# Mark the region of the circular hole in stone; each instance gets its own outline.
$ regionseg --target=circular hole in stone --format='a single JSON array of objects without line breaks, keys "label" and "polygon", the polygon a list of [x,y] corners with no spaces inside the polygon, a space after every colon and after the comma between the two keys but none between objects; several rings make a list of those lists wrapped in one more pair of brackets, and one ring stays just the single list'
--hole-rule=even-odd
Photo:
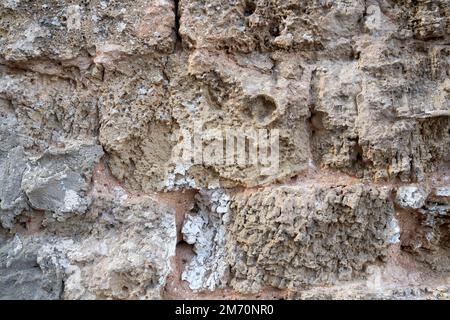
[{"label": "circular hole in stone", "polygon": [[274,38],[279,36],[281,31],[279,26],[277,25],[270,25],[269,30],[271,36],[274,37]]},{"label": "circular hole in stone", "polygon": [[271,118],[273,114],[277,108],[275,101],[271,97],[264,95],[258,95],[250,100],[248,105],[246,109],[246,113],[251,115],[253,119],[260,123],[264,123]]},{"label": "circular hole in stone", "polygon": [[249,16],[253,14],[254,13],[256,9],[256,5],[254,1],[246,1],[245,5],[244,14],[245,16]]}]

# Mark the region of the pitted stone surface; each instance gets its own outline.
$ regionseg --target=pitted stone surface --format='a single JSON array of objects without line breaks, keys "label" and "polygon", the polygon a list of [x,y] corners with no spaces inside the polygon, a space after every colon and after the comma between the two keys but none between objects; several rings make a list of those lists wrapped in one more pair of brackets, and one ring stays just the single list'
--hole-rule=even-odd
[{"label": "pitted stone surface", "polygon": [[[445,299],[449,293],[450,109],[450,6],[447,0],[370,0],[364,1],[294,0],[101,0],[83,1],[5,0],[0,2],[0,298],[63,299],[255,298],[396,298],[403,297]],[[225,144],[243,138],[244,144],[232,147],[249,161],[239,162]],[[265,152],[273,162],[256,157]]]}]

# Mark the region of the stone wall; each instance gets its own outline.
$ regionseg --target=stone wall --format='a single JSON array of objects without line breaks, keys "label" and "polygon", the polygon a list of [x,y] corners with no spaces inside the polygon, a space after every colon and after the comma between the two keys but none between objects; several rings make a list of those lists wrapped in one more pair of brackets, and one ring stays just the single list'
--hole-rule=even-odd
[{"label": "stone wall", "polygon": [[[39,299],[191,299],[218,298],[320,299],[325,298],[446,299],[450,294],[450,3],[446,0],[121,0],[2,0],[0,4],[0,298]],[[266,147],[257,133],[276,138],[269,155],[277,155],[276,171],[259,159],[256,163],[232,161],[214,143],[231,141],[223,130],[246,138],[240,152],[251,158]],[[185,157],[187,146],[194,142],[193,158],[200,157],[200,162]],[[225,161],[210,161],[219,152]]]}]

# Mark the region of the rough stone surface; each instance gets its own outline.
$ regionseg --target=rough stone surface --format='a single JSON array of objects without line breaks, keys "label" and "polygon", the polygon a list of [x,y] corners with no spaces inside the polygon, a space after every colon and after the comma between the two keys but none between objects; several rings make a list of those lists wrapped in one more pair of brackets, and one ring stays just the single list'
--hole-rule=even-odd
[{"label": "rough stone surface", "polygon": [[427,197],[427,192],[421,188],[416,186],[403,186],[397,189],[397,195],[396,199],[399,206],[406,208],[418,209],[424,205]]},{"label": "rough stone surface", "polygon": [[183,272],[182,279],[188,282],[190,288],[194,290],[205,289],[212,291],[217,288],[223,288],[227,284],[229,269],[225,256],[226,244],[226,235],[227,231],[225,225],[229,218],[230,197],[226,193],[219,190],[201,192],[196,199],[198,204],[194,209],[193,215],[188,215],[185,220],[182,230],[183,238],[186,243],[194,246],[195,256]]},{"label": "rough stone surface", "polygon": [[1,299],[60,299],[63,288],[62,279],[62,273],[58,270],[54,268],[48,268],[39,264],[37,256],[40,250],[41,246],[39,242],[32,239],[24,239],[16,235],[6,243],[0,246],[0,279]]},{"label": "rough stone surface", "polygon": [[[290,299],[448,299],[450,283],[450,9],[449,0],[305,0],[145,0],[102,0],[84,1],[5,0],[0,2],[0,298],[37,299],[279,298]],[[219,144],[246,136],[241,152],[250,161],[238,162]],[[277,168],[255,156],[267,149],[261,138],[273,137],[270,156],[277,156]]]},{"label": "rough stone surface", "polygon": [[49,148],[44,154],[37,159],[32,159],[28,167],[23,174],[21,187],[33,208],[50,212],[57,218],[62,219],[64,215],[72,213],[85,213],[89,205],[89,200],[86,196],[89,187],[89,183],[92,176],[93,166],[103,154],[102,148],[97,145],[90,146],[76,145],[75,148],[69,147],[62,151]]},{"label": "rough stone surface", "polygon": [[449,186],[439,186],[435,190],[418,209],[415,213],[418,220],[418,227],[416,230],[416,235],[411,239],[404,241],[405,247],[416,255],[422,261],[428,264],[434,269],[441,271],[450,271],[450,200],[446,192]]},{"label": "rough stone surface", "polygon": [[108,193],[104,186],[96,186],[93,193],[94,200],[88,213],[81,219],[77,218],[59,223],[54,221],[45,231],[24,237],[16,235],[1,246],[0,282],[2,290],[2,298],[30,299],[161,299],[160,291],[171,268],[170,259],[175,253],[176,239],[175,216],[173,210],[159,205],[150,197],[135,198],[129,197],[121,187],[114,187],[112,194]]},{"label": "rough stone surface", "polygon": [[170,259],[175,253],[176,235],[174,214],[169,210],[161,207],[148,197],[140,199],[128,199],[125,193],[118,188],[114,197],[99,195],[92,207],[89,217],[93,224],[88,227],[88,231],[79,235],[75,239],[69,234],[64,233],[51,236],[42,247],[37,261],[44,261],[49,260],[55,263],[57,268],[63,270],[65,277],[64,299],[159,299],[161,289],[170,270]]},{"label": "rough stone surface", "polygon": [[232,286],[241,291],[259,291],[264,284],[276,287],[293,289],[303,285],[328,284],[341,280],[356,278],[371,264],[379,263],[386,258],[390,240],[398,231],[393,227],[394,212],[393,205],[388,196],[388,189],[359,185],[351,186],[304,186],[271,188],[260,192],[242,195],[237,195],[232,207],[234,212],[230,228],[230,239],[227,244],[231,260]]}]

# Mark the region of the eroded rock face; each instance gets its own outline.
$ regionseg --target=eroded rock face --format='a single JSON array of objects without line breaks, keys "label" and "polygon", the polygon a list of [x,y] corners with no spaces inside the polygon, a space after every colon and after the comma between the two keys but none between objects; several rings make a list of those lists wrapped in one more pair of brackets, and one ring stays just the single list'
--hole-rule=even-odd
[{"label": "eroded rock face", "polygon": [[448,296],[450,264],[449,200],[450,164],[450,6],[447,0],[292,1],[243,0],[57,1],[3,0],[0,7],[0,298],[65,299],[145,299],[226,296],[284,298],[444,298]]},{"label": "eroded rock face", "polygon": [[41,244],[37,241],[30,239],[25,240],[17,235],[4,244],[0,244],[0,278],[1,298],[4,299],[56,299],[60,298],[63,288],[62,279],[62,275],[56,268],[48,268],[40,266],[37,261],[37,255],[41,248]]},{"label": "eroded rock face", "polygon": [[30,299],[160,299],[161,289],[171,269],[170,260],[175,253],[176,237],[175,216],[172,210],[158,204],[150,197],[130,198],[121,187],[114,188],[112,194],[108,194],[103,186],[96,186],[93,195],[94,199],[89,211],[80,219],[74,219],[58,223],[54,222],[41,233],[23,237],[16,235],[1,246],[0,282],[3,289],[2,298]]},{"label": "eroded rock face", "polygon": [[2,103],[1,131],[2,147],[0,154],[0,178],[2,182],[0,210],[2,226],[11,228],[13,218],[29,208],[47,211],[51,214],[85,212],[89,201],[87,194],[91,181],[93,167],[103,154],[102,148],[96,141],[97,112],[95,99],[84,92],[79,91],[67,80],[56,81],[58,78],[36,72],[16,71],[9,67],[2,66],[2,71],[0,75]]},{"label": "eroded rock face", "polygon": [[64,215],[72,213],[84,213],[88,209],[90,200],[87,195],[94,165],[103,154],[102,148],[97,145],[88,146],[76,145],[74,147],[70,146],[62,151],[49,148],[42,156],[37,159],[32,159],[28,167],[23,174],[21,187],[28,199],[32,207],[36,209],[51,212],[55,218],[64,219]]},{"label": "eroded rock face", "polygon": [[[449,186],[442,186],[435,187],[427,198],[421,201],[421,205],[413,208],[417,210],[410,213],[415,216],[418,221],[416,230],[416,235],[412,237],[405,235],[403,243],[405,249],[413,253],[417,259],[428,264],[434,269],[440,271],[448,271],[450,266],[450,244],[449,240],[450,234],[450,221],[449,217],[450,211],[450,203],[448,195]],[[422,199],[421,195],[415,194],[414,200],[418,198]]]},{"label": "eroded rock face", "polygon": [[406,185],[398,188],[397,191],[396,201],[398,205],[404,208],[418,209],[424,205],[428,195],[427,191],[420,187],[412,185]]},{"label": "eroded rock face", "polygon": [[64,60],[75,59],[92,50],[107,56],[116,52],[133,53],[143,53],[155,50],[170,51],[174,42],[173,20],[174,21],[173,1],[168,0],[138,1],[94,1],[90,2],[68,1],[55,2],[19,0],[3,2],[0,8],[3,14],[2,23],[2,32],[8,37],[2,37],[2,46],[1,55],[8,60],[18,61],[45,57],[57,60]]},{"label": "eroded rock face", "polygon": [[229,195],[222,190],[216,190],[212,191],[204,191],[196,196],[197,204],[192,213],[187,216],[183,225],[182,232],[184,241],[194,247],[195,256],[186,267],[182,274],[182,280],[188,281],[190,289],[195,290],[207,289],[211,291],[218,288],[224,288],[229,280],[229,264],[226,258],[227,229],[225,225],[229,218],[231,201]]},{"label": "eroded rock face", "polygon": [[232,256],[232,286],[241,291],[259,291],[264,284],[280,288],[294,288],[304,285],[333,283],[339,280],[357,278],[369,265],[385,259],[390,242],[395,239],[396,234],[393,205],[388,196],[390,190],[360,185],[352,186],[308,186],[271,188],[260,192],[236,196],[236,202],[231,206],[234,213],[230,228],[230,240],[227,245]]},{"label": "eroded rock face", "polygon": [[184,239],[188,244],[193,244],[196,256],[186,268],[183,274],[183,279],[189,281],[191,289],[197,290],[202,288],[212,290],[224,283],[224,279],[229,279],[231,286],[240,292],[257,292],[267,285],[279,288],[297,288],[305,285],[334,283],[338,280],[354,279],[365,272],[368,266],[381,262],[387,257],[387,250],[390,245],[398,242],[399,230],[388,188],[379,188],[361,185],[345,186],[334,185],[328,186],[305,185],[292,187],[274,187],[250,193],[238,193],[231,197],[224,191],[215,191],[204,194],[197,198],[197,203],[200,208],[186,218],[182,231]]},{"label": "eroded rock face", "polygon": [[64,233],[51,237],[48,242],[44,244],[38,261],[54,260],[57,256],[56,266],[64,271],[65,279],[64,299],[159,299],[161,287],[165,282],[166,277],[171,270],[170,259],[175,253],[176,236],[175,225],[175,216],[170,210],[161,207],[150,198],[134,199],[128,199],[122,189],[116,188],[114,197],[99,195],[92,207],[89,216],[93,224],[89,227],[89,231],[74,238],[69,234]]},{"label": "eroded rock face", "polygon": [[391,180],[397,178],[404,182],[413,181],[422,181],[425,174],[444,161],[448,161],[449,147],[449,111],[448,78],[439,67],[435,68],[432,61],[448,70],[448,48],[440,45],[425,47],[418,50],[416,42],[405,46],[401,53],[399,48],[404,41],[369,36],[360,39],[354,48],[358,58],[346,63],[327,62],[315,71],[312,79],[313,93],[313,147],[316,151],[317,161],[332,168],[338,168],[358,177],[369,177],[376,180]]}]

